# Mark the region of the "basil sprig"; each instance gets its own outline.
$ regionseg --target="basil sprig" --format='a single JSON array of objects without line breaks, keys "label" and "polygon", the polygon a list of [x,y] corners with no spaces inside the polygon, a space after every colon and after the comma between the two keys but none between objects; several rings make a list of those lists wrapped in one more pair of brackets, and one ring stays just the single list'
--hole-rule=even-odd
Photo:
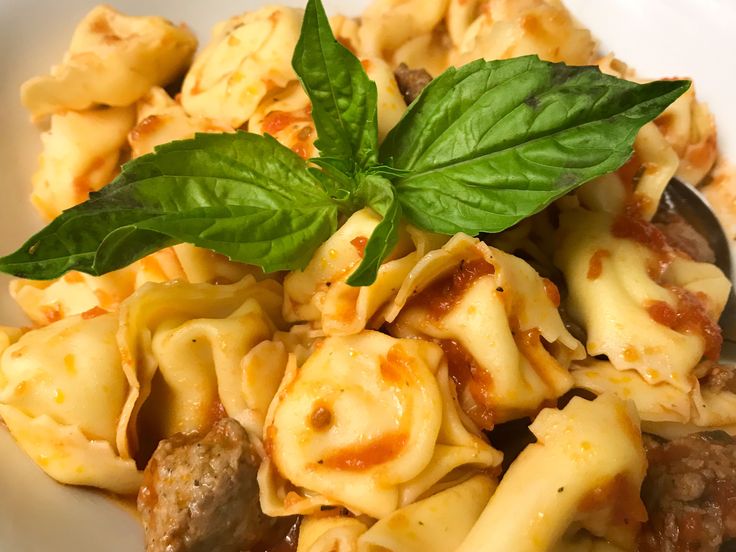
[{"label": "basil sprig", "polygon": [[616,170],[630,158],[638,129],[653,119],[690,87],[690,81],[659,81],[640,85],[605,75],[594,67],[574,67],[542,61],[533,56],[494,61],[478,60],[457,69],[451,68],[430,83],[379,147],[377,127],[377,92],[358,59],[334,39],[321,0],[309,0],[292,64],[311,100],[320,156],[307,162],[271,137],[241,132],[230,134],[197,134],[194,139],[172,142],[125,164],[120,175],[86,202],[64,212],[15,252],[0,259],[0,271],[32,279],[52,279],[74,269],[97,276],[127,265],[163,247],[186,242],[222,253],[231,259],[260,266],[267,271],[304,268],[318,246],[334,232],[340,219],[368,205],[383,218],[367,242],[362,262],[347,280],[353,286],[369,285],[397,242],[401,217],[424,229],[445,234],[498,232],[539,211],[558,198],[591,179]]}]

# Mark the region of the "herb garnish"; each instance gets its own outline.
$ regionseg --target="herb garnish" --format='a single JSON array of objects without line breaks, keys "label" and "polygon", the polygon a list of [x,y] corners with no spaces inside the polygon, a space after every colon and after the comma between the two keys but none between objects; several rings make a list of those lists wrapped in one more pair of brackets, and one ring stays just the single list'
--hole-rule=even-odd
[{"label": "herb garnish", "polygon": [[172,142],[125,164],[120,175],[86,202],[64,212],[14,253],[0,259],[0,271],[35,279],[52,279],[74,269],[97,276],[123,267],[159,249],[184,241],[216,251],[238,261],[258,265],[267,271],[304,268],[318,246],[334,232],[340,219],[368,205],[383,217],[367,243],[362,263],[347,280],[353,286],[371,285],[381,263],[395,246],[401,217],[424,229],[445,234],[498,232],[539,211],[558,198],[591,179],[616,170],[630,158],[638,129],[653,119],[690,87],[690,81],[661,81],[639,84],[604,75],[596,67],[574,67],[541,61],[536,56],[494,61],[479,60],[445,72],[428,85],[379,147],[377,128],[377,92],[358,59],[335,39],[320,0],[309,0],[292,64],[311,100],[320,157],[306,161],[271,137],[239,132],[232,134],[197,134],[194,139]]}]

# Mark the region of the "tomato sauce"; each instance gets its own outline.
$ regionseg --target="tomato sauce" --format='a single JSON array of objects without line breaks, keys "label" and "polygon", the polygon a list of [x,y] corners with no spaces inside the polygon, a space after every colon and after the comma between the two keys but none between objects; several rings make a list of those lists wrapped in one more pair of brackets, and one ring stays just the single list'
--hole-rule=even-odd
[{"label": "tomato sauce", "polygon": [[719,358],[723,340],[721,330],[716,320],[712,319],[707,311],[702,297],[683,288],[671,286],[668,289],[677,296],[677,305],[675,309],[667,303],[662,301],[652,301],[646,306],[648,314],[653,320],[678,332],[698,335],[703,338],[705,345],[704,357],[715,362]]},{"label": "tomato sauce", "polygon": [[463,260],[452,273],[436,281],[412,299],[412,303],[419,303],[428,309],[430,317],[436,320],[440,319],[459,303],[465,293],[475,281],[484,276],[494,274],[496,269],[492,264],[481,258],[470,260]]},{"label": "tomato sauce", "polygon": [[560,306],[561,299],[560,295],[559,290],[555,284],[550,280],[546,278],[542,278],[543,283],[546,295],[550,300],[556,309]]},{"label": "tomato sauce", "polygon": [[406,375],[412,373],[412,360],[400,347],[394,346],[388,352],[386,358],[382,359],[380,365],[380,371],[384,381],[391,384],[398,384],[407,381]]},{"label": "tomato sauce", "polygon": [[592,280],[596,280],[601,276],[603,268],[602,263],[603,259],[611,257],[610,251],[603,249],[597,249],[590,258],[587,274],[587,279]]},{"label": "tomato sauce", "polygon": [[463,409],[468,415],[479,427],[489,430],[495,426],[494,413],[490,406],[492,402],[493,381],[491,375],[477,363],[473,356],[456,340],[440,340],[439,344],[443,350],[447,359],[449,374],[461,396],[466,388],[475,403],[471,405],[463,405]]},{"label": "tomato sauce", "polygon": [[273,135],[285,129],[290,125],[299,121],[299,119],[292,114],[284,111],[275,110],[270,112],[264,117],[262,125],[263,132]]},{"label": "tomato sauce", "polygon": [[379,437],[341,449],[323,458],[321,464],[329,468],[346,471],[364,471],[376,466],[389,462],[398,456],[408,442],[408,435],[400,431],[387,433]]},{"label": "tomato sauce", "polygon": [[634,485],[625,474],[619,474],[608,482],[590,491],[581,501],[578,508],[580,512],[587,513],[593,512],[603,509],[611,508],[611,520],[613,524],[621,526],[631,525],[633,521],[640,523],[646,521],[648,517],[645,507],[640,497],[638,485]]},{"label": "tomato sauce", "polygon": [[365,249],[368,241],[368,238],[364,236],[357,236],[350,242],[357,251],[360,257],[363,258],[365,253]]},{"label": "tomato sauce", "polygon": [[108,311],[98,306],[96,306],[86,311],[81,314],[81,318],[84,320],[94,319],[95,318],[108,313]]},{"label": "tomato sauce", "polygon": [[613,236],[624,239],[628,239],[641,244],[648,248],[660,257],[671,258],[672,252],[664,234],[654,225],[627,212],[616,217],[612,227],[612,232]]}]

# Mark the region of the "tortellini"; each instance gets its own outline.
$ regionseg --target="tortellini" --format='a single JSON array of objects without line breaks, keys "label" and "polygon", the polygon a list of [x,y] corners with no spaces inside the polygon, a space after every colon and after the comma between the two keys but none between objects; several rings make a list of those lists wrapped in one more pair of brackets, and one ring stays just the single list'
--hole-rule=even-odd
[{"label": "tortellini", "polygon": [[716,266],[683,258],[671,258],[663,236],[645,221],[576,209],[563,212],[560,218],[560,244],[555,261],[565,274],[570,293],[567,304],[569,312],[587,331],[587,352],[592,356],[605,355],[618,370],[635,370],[650,384],[668,383],[684,391],[691,389],[691,371],[704,355],[717,355],[720,348],[720,332],[715,324],[728,298],[730,283]]},{"label": "tortellini", "polygon": [[146,285],[122,304],[118,315],[97,309],[61,320],[19,336],[19,331],[2,331],[4,352],[0,364],[0,412],[17,441],[42,468],[61,482],[95,486],[121,493],[135,493],[141,481],[136,462],[145,462],[159,440],[180,432],[206,430],[220,416],[245,417],[250,410],[264,409],[275,393],[280,376],[276,366],[275,383],[270,386],[242,368],[244,359],[255,346],[272,338],[277,328],[284,326],[281,318],[282,288],[274,280],[257,281],[249,275],[236,284],[220,286],[179,282]]},{"label": "tortellini", "polygon": [[311,115],[311,103],[298,81],[293,81],[283,89],[279,89],[271,93],[264,98],[248,121],[248,131],[259,134],[269,134],[303,158],[307,159],[318,156],[314,142],[317,136],[314,124]]},{"label": "tortellini", "polygon": [[383,320],[381,309],[389,303],[401,286],[405,278],[423,254],[442,245],[448,238],[405,227],[395,248],[379,269],[376,281],[368,287],[350,287],[345,281],[360,263],[367,240],[381,219],[370,209],[364,209],[352,215],[345,224],[316,251],[307,267],[302,271],[293,271],[285,278],[284,285],[285,292],[284,315],[288,322],[306,321],[317,325],[328,335],[353,335],[365,328],[377,328]]},{"label": "tortellini", "polygon": [[352,517],[333,515],[318,515],[316,516],[305,516],[300,525],[299,538],[296,552],[358,552],[358,537],[367,530],[367,524],[356,518]]},{"label": "tortellini", "polygon": [[434,344],[418,340],[398,340],[377,332],[365,331],[357,335],[324,339],[301,367],[291,363],[266,418],[265,448],[268,455],[259,472],[262,508],[267,515],[310,514],[325,505],[342,505],[354,512],[381,518],[416,499],[446,475],[464,466],[491,467],[500,465],[501,455],[463,425],[451,394],[442,350]]},{"label": "tortellini", "polygon": [[677,171],[677,176],[684,181],[695,185],[699,184],[712,169],[717,159],[717,152],[716,127],[713,117],[706,104],[697,101],[694,87],[692,87],[666,109],[655,121],[667,140],[672,146],[680,159]]},{"label": "tortellini", "polygon": [[456,549],[471,529],[484,509],[496,487],[495,481],[485,475],[475,475],[470,479],[400,509],[375,524],[365,533],[358,538],[359,552],[446,552]]},{"label": "tortellini", "polygon": [[123,370],[130,386],[117,429],[117,443],[119,450],[128,456],[148,457],[160,440],[179,432],[207,430],[218,418],[226,415],[235,418],[248,408],[242,390],[244,382],[241,364],[244,356],[256,345],[271,338],[281,320],[281,286],[271,279],[258,282],[250,276],[235,284],[224,286],[170,282],[163,284],[149,284],[140,289],[121,306],[118,337]]},{"label": "tortellini", "polygon": [[540,413],[530,427],[537,439],[536,443],[529,445],[511,465],[477,522],[456,552],[544,552],[553,548],[571,527],[584,530],[625,550],[634,550],[639,526],[646,518],[646,512],[639,496],[639,491],[647,465],[635,410],[611,395],[604,395],[591,402],[575,396],[563,410],[545,409]]},{"label": "tortellini", "polygon": [[131,149],[131,157],[137,157],[152,152],[156,146],[176,140],[191,138],[198,132],[221,132],[232,131],[230,127],[218,124],[205,118],[189,116],[180,104],[171,98],[163,88],[154,87],[137,103],[137,125],[129,132],[128,139]]},{"label": "tortellini", "polygon": [[634,146],[635,152],[630,161],[615,173],[605,175],[583,185],[576,194],[583,206],[591,210],[619,214],[633,207],[638,211],[638,215],[650,221],[656,212],[661,196],[670,180],[675,175],[678,165],[678,156],[654,123],[648,123],[638,132]]},{"label": "tortellini", "polygon": [[0,399],[0,413],[17,442],[49,475],[65,483],[97,486],[121,493],[135,493],[141,481],[134,460],[120,458],[115,442],[116,429],[129,387],[120,364],[120,357],[115,339],[117,321],[114,315],[107,314],[96,317],[76,316],[27,333],[6,349],[0,361],[1,382]]},{"label": "tortellini", "polygon": [[260,102],[270,91],[283,88],[297,77],[291,66],[291,59],[299,34],[303,14],[301,10],[271,6],[230,19],[215,26],[211,43],[197,55],[183,83],[181,97],[182,106],[190,115],[207,118],[236,129],[244,124],[256,110]]},{"label": "tortellini", "polygon": [[[572,65],[583,65],[592,63],[595,56],[596,44],[588,30],[578,26],[564,6],[554,0],[487,0],[478,11],[477,19],[466,29],[450,63],[458,66],[478,58],[493,59],[503,59],[531,54],[535,54],[547,61],[563,61]],[[459,20],[467,19],[467,14]],[[455,41],[458,34],[455,30]]]},{"label": "tortellini", "polygon": [[362,50],[364,54],[386,57],[404,43],[418,35],[429,33],[441,22],[448,4],[448,0],[440,0],[428,3],[422,0],[403,1],[399,0],[376,0],[363,12],[361,28],[359,32]]},{"label": "tortellini", "polygon": [[585,358],[583,347],[566,329],[558,313],[559,296],[555,286],[542,278],[525,262],[463,234],[457,234],[441,249],[429,253],[419,261],[406,278],[387,314],[387,320],[392,322],[388,332],[400,337],[418,337],[435,340],[441,345],[447,357],[452,378],[458,384],[461,406],[478,425],[490,429],[496,423],[535,414],[544,402],[559,397],[572,386],[572,379],[566,368],[570,359]]},{"label": "tortellini", "polygon": [[75,30],[69,49],[60,65],[53,67],[50,75],[33,78],[22,85],[21,94],[23,103],[35,118],[68,110],[84,110],[96,105],[129,106],[147,93],[151,87],[167,85],[187,68],[197,45],[196,38],[186,26],[175,26],[161,17],[136,17],[126,16],[102,4],[89,12]]},{"label": "tortellini", "polygon": [[179,280],[195,283],[235,283],[247,275],[262,276],[261,271],[255,267],[231,261],[219,254],[187,244],[181,244],[160,250],[123,269],[97,277],[77,272],[69,272],[59,279],[45,281],[23,280],[12,280],[9,292],[29,318],[37,325],[44,325],[69,316],[99,309],[110,311],[117,310],[121,302],[146,283]]},{"label": "tortellini", "polygon": [[52,115],[50,129],[41,135],[43,150],[39,160],[39,166],[32,179],[33,189],[31,201],[46,219],[53,219],[63,211],[86,200],[90,192],[98,190],[110,182],[117,173],[121,148],[126,144],[127,134],[134,124],[135,118],[134,109],[127,107],[119,107],[78,112],[70,111]]}]

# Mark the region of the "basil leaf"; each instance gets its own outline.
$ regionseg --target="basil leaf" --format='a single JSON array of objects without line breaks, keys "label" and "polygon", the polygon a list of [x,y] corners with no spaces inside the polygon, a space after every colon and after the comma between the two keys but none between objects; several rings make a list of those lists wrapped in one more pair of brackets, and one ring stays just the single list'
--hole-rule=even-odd
[{"label": "basil leaf", "polygon": [[184,241],[215,250],[241,262],[256,264],[268,271],[303,267],[315,249],[335,231],[338,209],[325,191],[327,176],[317,177],[309,171],[304,160],[272,138],[242,132],[234,134],[200,134],[191,140],[173,142],[157,148],[155,152],[127,163],[118,177],[86,202],[63,213],[11,255],[0,259],[0,270],[19,276],[37,279],[55,278],[72,269],[98,275],[122,267],[162,247]]},{"label": "basil leaf", "polygon": [[431,82],[382,144],[380,158],[382,162],[392,161],[394,167],[412,172],[395,182],[402,208],[409,219],[422,228],[447,234],[464,232],[475,235],[481,232],[498,232],[541,210],[551,202],[591,179],[614,171],[630,158],[636,133],[690,87],[689,81],[659,81],[641,85],[604,75],[596,67],[574,67],[541,61],[535,55],[510,60],[473,62],[458,69],[451,68]]},{"label": "basil leaf", "polygon": [[369,175],[361,175],[364,179],[356,193],[366,198],[365,202],[375,211],[384,217],[382,221],[376,226],[365,247],[362,262],[350,276],[347,281],[348,286],[366,286],[371,284],[376,280],[377,274],[382,262],[391,252],[398,242],[401,208],[394,189],[389,181],[382,177]]},{"label": "basil leaf", "polygon": [[329,163],[349,176],[376,163],[378,146],[377,103],[377,92],[375,83],[369,79],[359,60],[335,39],[325,12],[320,0],[309,0],[306,7],[301,32],[292,60],[292,65],[312,103],[312,115],[318,135],[315,145],[321,153],[321,164]]}]

